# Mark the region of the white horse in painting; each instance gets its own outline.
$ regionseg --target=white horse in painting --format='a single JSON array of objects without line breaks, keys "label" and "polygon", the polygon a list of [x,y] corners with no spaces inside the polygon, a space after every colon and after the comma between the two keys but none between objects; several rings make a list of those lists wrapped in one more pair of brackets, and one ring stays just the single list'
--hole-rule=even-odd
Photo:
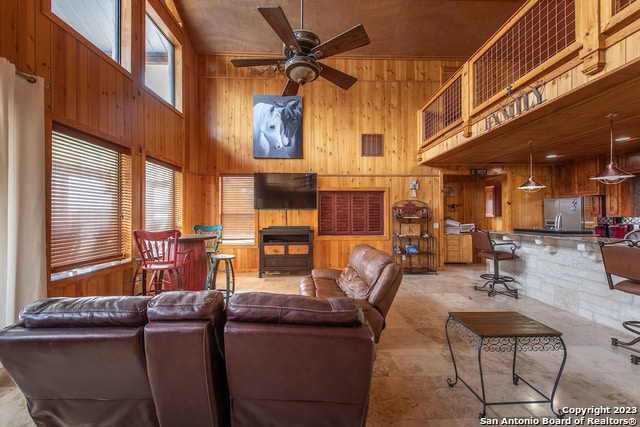
[{"label": "white horse in painting", "polygon": [[271,149],[278,150],[290,145],[290,141],[284,132],[281,114],[283,108],[264,103],[256,103],[253,108],[253,149],[254,157],[269,157]]}]

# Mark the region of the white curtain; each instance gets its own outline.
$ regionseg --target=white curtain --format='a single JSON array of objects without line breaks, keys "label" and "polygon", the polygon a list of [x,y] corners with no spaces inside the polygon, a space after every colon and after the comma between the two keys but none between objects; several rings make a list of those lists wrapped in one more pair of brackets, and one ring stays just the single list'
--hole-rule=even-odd
[{"label": "white curtain", "polygon": [[37,77],[35,83],[31,83],[25,78],[16,74],[15,66],[4,58],[0,58],[0,328],[17,321],[20,309],[28,303],[46,296],[46,236],[45,213],[45,152],[44,109],[44,80]]}]

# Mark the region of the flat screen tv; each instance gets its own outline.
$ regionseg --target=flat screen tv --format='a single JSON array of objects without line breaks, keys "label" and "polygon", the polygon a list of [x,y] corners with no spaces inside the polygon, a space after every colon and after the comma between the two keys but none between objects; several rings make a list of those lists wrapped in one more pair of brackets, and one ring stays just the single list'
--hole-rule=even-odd
[{"label": "flat screen tv", "polygon": [[254,173],[254,208],[258,210],[275,209],[317,209],[317,173]]}]

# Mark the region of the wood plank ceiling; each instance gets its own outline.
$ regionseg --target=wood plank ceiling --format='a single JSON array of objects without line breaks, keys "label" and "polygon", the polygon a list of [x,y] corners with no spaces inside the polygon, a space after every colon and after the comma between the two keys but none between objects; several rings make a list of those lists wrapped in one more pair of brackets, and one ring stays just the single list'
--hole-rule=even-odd
[{"label": "wood plank ceiling", "polygon": [[[292,27],[312,30],[321,40],[326,40],[359,23],[363,24],[372,43],[341,55],[352,58],[383,58],[468,59],[526,0],[305,0],[302,18],[300,0],[279,0],[274,3],[282,7]],[[605,116],[613,112],[618,114],[614,126],[616,136],[628,136],[632,140],[616,145],[614,153],[640,152],[640,99],[639,64],[633,64],[621,81],[605,81],[557,101],[528,118],[526,122],[517,120],[471,144],[434,160],[431,164],[498,163],[529,163],[528,141],[534,140],[534,156],[536,163],[564,162],[568,160],[609,154],[609,123]],[[198,54],[203,55],[282,56],[282,43],[257,10],[260,0],[173,0]],[[548,154],[557,154],[557,158],[545,159]]]}]

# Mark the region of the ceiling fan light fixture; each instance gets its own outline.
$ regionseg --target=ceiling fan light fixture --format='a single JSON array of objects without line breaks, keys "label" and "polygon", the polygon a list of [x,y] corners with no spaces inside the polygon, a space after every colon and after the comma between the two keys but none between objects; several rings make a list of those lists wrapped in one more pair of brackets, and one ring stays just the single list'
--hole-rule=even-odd
[{"label": "ceiling fan light fixture", "polygon": [[519,185],[518,189],[529,193],[533,193],[545,188],[546,186],[537,182],[534,178],[533,175],[532,151],[532,145],[533,141],[529,141],[530,161],[530,175],[528,180],[520,186]]},{"label": "ceiling fan light fixture", "polygon": [[285,75],[291,80],[301,85],[314,81],[320,76],[320,68],[314,59],[306,56],[294,56],[287,61],[285,65]]},{"label": "ceiling fan light fixture", "polygon": [[612,185],[621,183],[627,179],[636,176],[624,170],[619,168],[613,160],[613,145],[614,141],[613,132],[613,119],[618,115],[612,112],[605,117],[610,119],[610,162],[605,168],[605,170],[598,175],[590,178],[590,180],[594,180],[604,184]]}]

